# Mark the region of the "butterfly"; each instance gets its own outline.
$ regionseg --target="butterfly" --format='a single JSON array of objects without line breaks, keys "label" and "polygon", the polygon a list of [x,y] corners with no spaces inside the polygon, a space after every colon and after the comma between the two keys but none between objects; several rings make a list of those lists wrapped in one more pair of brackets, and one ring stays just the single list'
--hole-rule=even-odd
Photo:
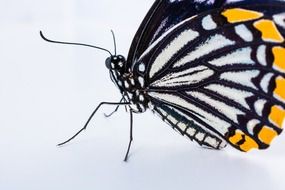
[{"label": "butterfly", "polygon": [[282,132],[282,124],[285,117],[285,1],[275,0],[156,0],[142,22],[132,42],[127,59],[121,55],[113,54],[104,48],[110,55],[105,62],[110,74],[111,79],[121,92],[122,98],[120,102],[102,102],[92,114],[83,129],[61,145],[67,143],[84,130],[95,113],[104,104],[126,106],[129,110],[131,122],[130,133],[130,140],[125,158],[127,160],[132,141],[133,119],[133,113],[142,113],[147,110],[151,110],[176,131],[202,146],[218,150],[224,148],[228,144],[241,151],[247,152],[253,149],[267,149],[274,138]]}]

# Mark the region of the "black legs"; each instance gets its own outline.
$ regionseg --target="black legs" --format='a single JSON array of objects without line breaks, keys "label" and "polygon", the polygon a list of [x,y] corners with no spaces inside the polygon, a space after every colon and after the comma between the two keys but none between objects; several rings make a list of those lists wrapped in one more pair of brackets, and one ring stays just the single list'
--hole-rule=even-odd
[{"label": "black legs", "polygon": [[78,131],[77,133],[67,140],[57,145],[60,146],[61,146],[69,142],[75,138],[77,136],[84,130],[86,129],[89,123],[95,114],[99,109],[102,105],[115,105],[119,106],[124,105],[128,105],[131,103],[124,103],[118,102],[120,103],[116,102],[118,103],[110,102],[101,102],[96,108],[90,116],[83,128]]},{"label": "black legs", "polygon": [[128,160],[129,153],[133,139],[133,112],[134,111],[130,110],[130,137],[128,146],[127,150],[124,160],[126,163]]}]

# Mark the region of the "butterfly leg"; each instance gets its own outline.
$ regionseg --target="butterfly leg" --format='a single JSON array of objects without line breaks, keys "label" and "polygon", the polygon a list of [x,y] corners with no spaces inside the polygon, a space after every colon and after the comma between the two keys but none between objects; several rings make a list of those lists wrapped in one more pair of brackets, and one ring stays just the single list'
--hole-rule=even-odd
[{"label": "butterfly leg", "polygon": [[129,153],[133,139],[133,112],[130,108],[130,137],[128,147],[124,160],[126,162],[128,161]]},{"label": "butterfly leg", "polygon": [[[115,113],[117,112],[120,106],[119,104],[115,109],[114,111],[109,114],[104,113],[104,115],[106,118],[110,117]],[[121,98],[120,103],[124,101],[125,102],[126,102],[128,101],[124,98],[126,97],[122,97],[122,100]],[[127,113],[128,112],[127,105],[125,105],[125,109]]]},{"label": "butterfly leg", "polygon": [[[113,111],[109,114],[104,113],[104,115],[106,118],[110,117],[116,112],[117,112],[120,106],[121,105],[117,105],[117,106],[114,111]],[[123,98],[122,98],[119,103],[123,103],[121,102],[125,99]]]},{"label": "butterfly leg", "polygon": [[115,105],[119,106],[124,105],[128,105],[131,103],[125,102],[127,103],[117,102],[101,102],[92,113],[88,119],[86,123],[83,128],[80,129],[77,133],[67,140],[57,145],[60,146],[61,146],[69,142],[75,138],[77,136],[83,131],[86,129],[89,123],[95,114],[99,109],[102,105]]}]

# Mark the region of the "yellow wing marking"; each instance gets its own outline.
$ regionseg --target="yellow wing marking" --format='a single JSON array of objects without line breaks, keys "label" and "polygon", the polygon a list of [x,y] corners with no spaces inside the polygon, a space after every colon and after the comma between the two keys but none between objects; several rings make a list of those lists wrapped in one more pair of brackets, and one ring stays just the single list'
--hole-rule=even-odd
[{"label": "yellow wing marking", "polygon": [[276,125],[278,126],[276,127],[282,128],[282,124],[285,117],[285,110],[280,107],[275,105],[276,106],[272,106],[271,111],[269,117],[270,121]]},{"label": "yellow wing marking", "polygon": [[254,20],[263,17],[263,13],[262,13],[255,11],[248,10],[239,8],[234,8],[232,9],[228,9],[223,12],[222,11],[222,15],[226,17],[229,23],[235,23],[247,21]]},{"label": "yellow wing marking", "polygon": [[[229,141],[233,144],[239,147],[242,151],[247,152],[252,149],[254,148],[258,148],[259,147],[257,143],[250,137],[246,135],[242,132],[238,130],[236,130],[235,133],[235,135],[229,138]],[[239,145],[238,143],[240,143],[244,138],[244,142],[243,143]]]},{"label": "yellow wing marking", "polygon": [[229,140],[232,144],[237,144],[241,139],[242,141],[242,135],[244,134],[238,131],[236,131],[234,136],[230,137]]},{"label": "yellow wing marking", "polygon": [[259,147],[257,143],[250,137],[245,135],[245,142],[241,145],[240,146],[241,150],[245,151],[246,152],[247,152],[254,148],[258,148]]},{"label": "yellow wing marking", "polygon": [[285,102],[285,80],[284,78],[280,76],[280,78],[279,76],[276,80],[276,87],[274,91],[274,95],[278,97],[277,98],[284,102]]},{"label": "yellow wing marking", "polygon": [[262,142],[268,145],[270,145],[271,141],[278,135],[278,133],[272,129],[266,126],[263,126],[263,127],[260,132],[259,131],[258,137]]},{"label": "yellow wing marking", "polygon": [[274,56],[274,67],[280,71],[283,72],[285,72],[285,48],[284,48],[280,46],[275,46],[277,47],[273,47],[272,51]]},{"label": "yellow wing marking", "polygon": [[264,41],[275,42],[279,43],[284,42],[284,38],[283,37],[278,30],[274,22],[270,20],[264,19],[260,19],[262,20],[257,21],[254,23],[254,27],[259,30],[262,34],[262,38]]}]

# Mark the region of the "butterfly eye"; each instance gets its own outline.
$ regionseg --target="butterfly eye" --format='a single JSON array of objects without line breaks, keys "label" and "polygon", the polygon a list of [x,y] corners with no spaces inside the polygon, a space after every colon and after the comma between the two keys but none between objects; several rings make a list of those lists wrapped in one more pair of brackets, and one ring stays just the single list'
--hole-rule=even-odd
[{"label": "butterfly eye", "polygon": [[117,69],[120,69],[124,67],[125,65],[126,60],[125,59],[122,55],[120,55],[112,57],[112,60],[111,60],[114,64]]},{"label": "butterfly eye", "polygon": [[111,65],[112,61],[111,63],[111,57],[108,57],[105,62],[105,64],[108,69],[112,69]]}]

